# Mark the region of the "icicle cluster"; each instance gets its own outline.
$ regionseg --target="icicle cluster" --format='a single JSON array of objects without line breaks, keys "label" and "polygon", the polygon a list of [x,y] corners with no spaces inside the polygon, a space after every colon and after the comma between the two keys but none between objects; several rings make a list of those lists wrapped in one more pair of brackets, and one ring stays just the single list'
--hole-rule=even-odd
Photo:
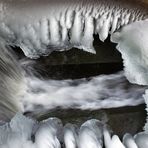
[{"label": "icicle cluster", "polygon": [[35,121],[24,116],[20,114],[17,114],[11,121],[10,123],[7,123],[2,126],[0,126],[0,147],[3,148],[38,148],[61,148],[61,142],[67,148],[77,148],[75,147],[81,148],[85,147],[86,148],[104,148],[102,147],[109,148],[147,148],[148,146],[148,134],[145,132],[136,134],[133,138],[130,134],[125,134],[123,138],[123,142],[121,142],[120,138],[116,135],[111,136],[111,135],[106,125],[102,122],[98,120],[94,119],[86,121],[80,128],[80,130],[76,125],[70,124],[66,124],[63,128],[63,125],[60,119],[54,118],[50,118],[45,121],[39,122]]},{"label": "icicle cluster", "polygon": [[[0,29],[1,35],[1,39],[5,41],[7,44],[12,45],[19,46],[24,51],[25,55],[31,58],[36,58],[41,55],[50,53],[54,50],[66,50],[75,47],[82,49],[88,52],[95,53],[95,50],[93,46],[93,35],[98,34],[101,41],[103,41],[107,38],[109,33],[111,34],[119,29],[123,26],[135,21],[141,20],[145,18],[145,14],[143,14],[138,10],[136,9],[122,8],[122,6],[113,6],[113,4],[108,4],[104,2],[97,3],[97,5],[93,4],[82,4],[80,3],[62,4],[58,7],[56,4],[52,6],[52,3],[47,3],[47,5],[42,8],[42,4],[39,9],[39,6],[34,7],[32,4],[31,10],[28,3],[24,2],[26,5],[25,9],[21,3],[16,2],[14,6],[11,2],[7,3],[3,2],[2,5],[3,16],[1,18]],[[21,12],[19,7],[23,7],[22,8]]]}]

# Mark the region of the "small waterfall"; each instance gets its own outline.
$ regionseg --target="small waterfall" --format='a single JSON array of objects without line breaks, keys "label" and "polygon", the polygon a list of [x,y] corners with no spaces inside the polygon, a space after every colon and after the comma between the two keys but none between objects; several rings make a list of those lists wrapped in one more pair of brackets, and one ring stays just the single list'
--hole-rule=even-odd
[{"label": "small waterfall", "polygon": [[0,44],[0,120],[5,121],[12,118],[19,110],[20,108],[19,99],[23,90],[22,88],[23,86],[23,72],[20,66],[16,60],[16,58],[13,52],[11,52],[11,49],[4,46],[2,42]]}]

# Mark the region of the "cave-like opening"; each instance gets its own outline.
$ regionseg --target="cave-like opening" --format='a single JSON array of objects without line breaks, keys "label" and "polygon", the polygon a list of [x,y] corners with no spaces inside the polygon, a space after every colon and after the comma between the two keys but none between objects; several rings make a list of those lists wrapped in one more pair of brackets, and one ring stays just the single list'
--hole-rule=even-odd
[{"label": "cave-like opening", "polygon": [[[16,54],[22,66],[27,73],[27,75],[34,76],[42,79],[47,81],[50,80],[58,80],[73,79],[73,82],[70,82],[69,86],[78,86],[82,82],[78,79],[82,79],[86,78],[89,81],[91,81],[91,78],[102,74],[109,75],[123,70],[123,63],[120,52],[116,49],[116,44],[110,42],[110,35],[105,42],[100,42],[98,35],[94,35],[94,42],[93,44],[96,50],[96,55],[79,49],[73,48],[71,50],[59,52],[60,51],[53,51],[50,55],[46,56],[42,56],[37,59],[30,59],[25,56],[22,51],[19,47],[11,47]],[[44,108],[42,104],[36,104],[34,110],[27,110],[23,113],[28,116],[32,116],[38,118],[38,120],[43,120],[51,116],[55,116],[60,118],[65,124],[68,122],[80,125],[85,121],[92,118],[96,118],[100,120],[104,119],[102,118],[107,118],[109,126],[111,126],[113,131],[121,137],[127,132],[132,133],[130,134],[135,134],[139,131],[141,131],[145,123],[146,113],[144,109],[144,105],[140,103],[140,105],[136,106],[119,107],[110,109],[90,109],[92,110],[87,109],[83,110],[79,109],[75,109],[76,104],[74,103],[73,105],[67,108],[61,107],[60,104],[49,110]],[[127,92],[131,85],[126,79],[127,83],[123,81],[119,82]],[[107,82],[111,87],[116,87],[113,85],[118,85],[118,82],[114,84],[110,84],[116,79]],[[39,88],[39,90],[32,90],[40,94],[40,90],[42,87]],[[39,113],[43,108],[46,109],[39,114]],[[67,86],[61,85],[62,88]],[[76,113],[79,116],[75,116]],[[59,82],[57,81],[54,85]],[[126,117],[127,120],[125,120],[125,115]],[[118,128],[121,126],[123,128]],[[135,87],[139,87],[135,85]],[[45,91],[43,87],[43,91]]]},{"label": "cave-like opening", "polygon": [[116,44],[110,42],[110,35],[105,42],[100,41],[98,35],[94,35],[94,40],[93,44],[97,54],[93,54],[82,50],[81,49],[73,48],[69,50],[60,52],[59,51],[55,51],[50,54],[51,55],[41,56],[40,58],[36,59],[32,59],[32,60],[26,57],[25,56],[22,51],[19,47],[12,47],[12,48],[15,52],[20,60],[29,61],[28,68],[23,67],[30,72],[28,69],[31,67],[35,69],[31,71],[32,74],[33,72],[37,77],[44,76],[44,78],[65,79],[72,78],[72,79],[96,76],[100,74],[109,74],[117,72],[123,70],[123,65],[121,55],[116,49]]}]

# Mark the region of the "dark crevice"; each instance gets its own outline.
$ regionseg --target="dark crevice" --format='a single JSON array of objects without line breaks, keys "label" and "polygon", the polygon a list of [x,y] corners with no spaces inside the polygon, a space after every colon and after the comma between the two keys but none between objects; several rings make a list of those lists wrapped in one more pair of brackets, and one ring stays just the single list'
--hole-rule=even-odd
[{"label": "dark crevice", "polygon": [[79,78],[95,76],[101,74],[109,74],[114,73],[118,71],[123,70],[123,65],[120,53],[116,50],[116,44],[111,43],[109,38],[109,36],[105,42],[101,42],[98,35],[94,35],[94,46],[97,52],[96,54],[92,54],[79,49],[74,48],[70,50],[61,52],[55,51],[50,54],[50,55],[46,56],[42,56],[38,59],[32,60],[26,57],[22,51],[19,47],[12,47],[12,48],[15,52],[20,60],[23,59],[23,61],[29,61],[24,65],[22,64],[24,69],[26,70],[28,74],[33,74],[37,76],[38,77],[51,78],[58,79],[62,79],[73,78],[71,79]]}]

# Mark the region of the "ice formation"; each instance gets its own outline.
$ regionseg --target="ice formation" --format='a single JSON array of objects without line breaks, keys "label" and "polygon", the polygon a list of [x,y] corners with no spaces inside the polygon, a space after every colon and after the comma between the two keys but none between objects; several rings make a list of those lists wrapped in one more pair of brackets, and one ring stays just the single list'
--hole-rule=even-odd
[{"label": "ice formation", "polygon": [[148,17],[147,9],[137,4],[133,4],[129,2],[125,3],[113,0],[112,1],[108,0],[104,1],[100,0],[96,1],[97,0],[88,1],[90,0],[82,0],[73,2],[69,0],[56,1],[54,2],[50,0],[45,0],[41,2],[37,0],[27,0],[23,1],[13,0],[0,0],[1,11],[0,24],[1,39],[7,44],[13,46],[19,46],[24,51],[25,55],[31,58],[36,58],[42,55],[47,54],[55,50],[66,50],[75,47],[79,48],[92,53],[95,53],[95,50],[93,46],[93,34],[99,34],[99,39],[103,41],[109,36],[107,35],[116,31],[122,27],[132,22],[145,19]]},{"label": "ice formation", "polygon": [[64,139],[65,147],[68,148],[76,148],[78,143],[78,127],[75,125],[70,124],[66,124],[64,128]]},{"label": "ice formation", "polygon": [[0,139],[0,147],[3,148],[46,148],[60,148],[61,146],[58,138],[59,134],[58,136],[59,131],[61,133],[63,132],[59,130],[61,129],[62,131],[63,126],[60,124],[62,124],[60,120],[56,118],[50,118],[47,120],[43,122],[38,123],[38,122],[32,119],[27,118],[21,114],[19,113],[9,122],[11,123],[7,123],[0,127],[0,134],[1,132]]},{"label": "ice formation", "polygon": [[113,135],[112,138],[108,130],[106,129],[105,128],[103,132],[104,136],[104,140],[105,146],[107,148],[125,148],[125,147],[122,143],[118,136],[117,135]]},{"label": "ice formation", "polygon": [[[83,148],[84,146],[87,148],[104,148],[102,147],[109,148],[146,148],[148,145],[147,138],[148,140],[148,134],[144,132],[136,134],[135,136],[131,136],[130,134],[125,134],[124,138],[123,136],[123,141],[116,135],[112,135],[104,122],[94,119],[89,120],[82,124],[80,128],[75,128],[75,126],[71,124],[69,124],[64,127],[60,119],[56,118],[50,118],[44,121],[40,122],[38,122],[32,119],[26,117],[19,113],[18,113],[10,122],[0,126],[0,133],[1,131],[0,140],[0,147],[3,148],[38,148],[61,148],[63,143],[67,148]],[[64,140],[60,137],[64,135]]]},{"label": "ice formation", "polygon": [[[66,50],[75,47],[82,49],[88,52],[95,53],[95,50],[93,46],[93,35],[98,34],[101,41],[104,41],[111,33],[111,41],[118,43],[117,48],[122,54],[124,61],[125,73],[130,82],[142,85],[148,85],[148,67],[147,56],[148,40],[147,36],[148,26],[148,11],[146,7],[136,4],[132,4],[130,1],[124,4],[124,1],[108,0],[104,1],[100,0],[84,1],[75,0],[74,2],[70,0],[55,1],[49,0],[0,0],[0,44],[1,48],[0,61],[0,65],[2,69],[0,72],[0,80],[3,85],[2,89],[0,91],[1,100],[8,99],[8,100],[0,102],[2,104],[1,108],[6,107],[14,113],[21,107],[18,104],[18,99],[22,98],[18,92],[21,87],[22,77],[21,70],[17,63],[9,54],[5,54],[7,46],[19,46],[28,57],[32,58],[36,58],[42,55],[46,55],[50,53],[54,50]],[[58,120],[50,119],[44,122],[39,123],[20,114],[17,114],[10,122],[0,127],[0,147],[3,148],[51,148],[60,148],[61,146],[60,142],[63,142],[59,136],[63,132],[61,124],[57,126]],[[81,148],[84,146],[90,148],[101,148],[105,142],[106,148],[126,148],[138,148],[136,147],[144,148],[148,147],[147,141],[148,137],[147,131],[148,125],[146,123],[144,132],[138,134],[133,137],[128,134],[124,135],[123,144],[117,135],[111,136],[108,130],[100,126],[100,121],[92,120],[83,124],[77,134],[72,129],[65,133],[64,138],[65,146],[74,148],[75,147]],[[75,87],[69,87],[69,83],[73,83],[69,81],[58,82],[59,86],[55,85],[52,87],[39,80],[32,80],[28,86],[36,90],[37,85],[34,87],[36,83],[45,85],[53,90],[61,90],[54,93],[52,97],[62,96],[62,95],[67,89],[72,92],[77,88],[81,90],[81,88],[90,89],[92,90],[92,94],[86,93],[87,97],[81,95],[78,91],[74,97],[77,99],[77,97],[82,99],[77,103],[73,102],[72,103],[84,108],[81,104],[90,102],[89,95],[93,95],[95,99],[99,97],[95,88],[97,83],[102,80],[94,78],[88,83],[84,81]],[[25,99],[20,100],[26,105],[28,110],[33,108],[33,105],[37,105],[43,103],[42,105],[48,107],[54,105],[58,105],[59,101],[50,99],[50,103],[46,101],[41,101],[39,97],[43,97],[47,89],[41,89],[40,94],[36,100],[33,100],[30,96],[33,92],[28,92],[29,104]],[[125,95],[127,98],[127,102],[122,102],[128,104],[132,102],[133,106],[135,104],[141,103],[141,100],[133,101],[130,93]],[[112,99],[116,102],[115,106],[123,104],[117,100],[118,95],[123,93],[119,91],[119,94],[115,93]],[[66,98],[61,99],[62,103],[60,105],[69,105],[68,98],[71,97],[68,92]],[[96,108],[97,105],[93,101],[92,108]],[[147,90],[144,97],[147,104]],[[4,67],[9,67],[9,73]],[[62,85],[65,89],[59,89]],[[51,80],[50,83],[57,84]],[[108,106],[105,101],[104,106]],[[8,76],[4,75],[7,71]],[[88,98],[84,101],[82,98]],[[31,139],[33,135],[35,139]],[[110,92],[111,95],[115,92]],[[72,145],[68,143],[74,143]]]},{"label": "ice formation", "polygon": [[147,62],[148,56],[148,38],[147,34],[148,30],[148,20],[144,20],[146,21],[141,21],[134,23],[133,23],[122,28],[122,30],[113,34],[112,33],[111,40],[114,42],[118,43],[117,48],[121,53],[124,61],[125,73],[126,76],[131,83],[134,83],[142,85],[148,85],[148,60]]},{"label": "ice formation", "polygon": [[103,138],[103,127],[104,125],[99,121],[95,119],[91,119],[93,120],[90,120],[86,122],[80,127],[78,139],[78,147],[81,148],[85,147],[86,148],[102,148],[103,144],[102,140]]},{"label": "ice formation", "polygon": [[138,148],[138,147],[133,137],[131,137],[133,136],[129,134],[125,134],[123,138],[123,144],[124,144],[126,148]]},{"label": "ice formation", "polygon": [[31,139],[32,130],[36,123],[34,120],[28,118],[28,119],[19,113],[10,121],[12,122],[8,123],[7,123],[0,127],[0,147],[3,148],[21,148],[19,147],[26,148],[34,148]]},{"label": "ice formation", "polygon": [[61,148],[60,142],[58,138],[61,133],[62,133],[63,127],[62,123],[59,119],[55,118],[51,118],[47,120],[42,122],[43,123],[40,123],[35,134],[35,144],[37,148]]}]

